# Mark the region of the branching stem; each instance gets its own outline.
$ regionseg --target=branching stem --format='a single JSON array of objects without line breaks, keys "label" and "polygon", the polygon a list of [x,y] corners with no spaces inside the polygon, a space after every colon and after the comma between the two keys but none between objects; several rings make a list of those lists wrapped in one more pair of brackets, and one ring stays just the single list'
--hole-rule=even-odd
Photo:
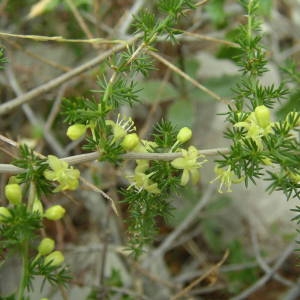
[{"label": "branching stem", "polygon": [[[139,159],[152,160],[170,161],[182,156],[182,152],[168,153],[146,153],[130,152],[122,155],[121,156],[122,159],[135,160]],[[72,165],[83,163],[96,160],[100,158],[99,152],[92,152],[90,153],[82,154],[66,157],[62,159]],[[24,170],[22,169],[10,164],[0,164],[0,173],[16,174],[20,173]],[[225,154],[229,153],[229,148],[216,148],[212,149],[199,150],[199,154],[210,156],[219,155],[220,153]]]}]

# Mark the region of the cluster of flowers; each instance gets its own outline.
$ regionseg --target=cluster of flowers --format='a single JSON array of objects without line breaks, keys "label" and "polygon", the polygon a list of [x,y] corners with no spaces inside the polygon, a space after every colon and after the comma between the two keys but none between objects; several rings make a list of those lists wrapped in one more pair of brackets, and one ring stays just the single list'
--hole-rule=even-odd
[{"label": "cluster of flowers", "polygon": [[[65,162],[50,154],[47,161],[49,165],[50,169],[48,169],[43,173],[46,179],[57,182],[57,186],[53,192],[57,192],[65,190],[75,190],[78,186],[78,180],[80,175],[79,171],[71,167]],[[40,243],[38,247],[38,253],[35,259],[43,256],[45,265],[56,267],[60,266],[63,263],[64,259],[62,252],[57,250],[53,251],[55,247],[55,242],[50,238],[44,238]],[[66,211],[61,205],[54,205],[45,210],[39,198],[35,196],[32,207],[32,212],[36,212],[46,219],[55,221],[63,218]],[[21,185],[17,183],[17,179],[15,177],[11,177],[8,184],[5,187],[5,196],[11,206],[17,206],[22,204],[23,197]],[[0,223],[8,222],[12,215],[10,211],[7,207],[1,206],[0,209]]]},{"label": "cluster of flowers", "polygon": [[[111,126],[113,136],[112,143],[119,143],[123,149],[127,152],[147,153],[150,152],[157,147],[156,143],[151,141],[140,139],[136,132],[136,128],[132,119],[130,118],[121,118],[119,113],[116,121],[110,120],[106,120],[106,125]],[[186,185],[190,180],[195,184],[200,178],[198,170],[206,160],[199,161],[199,159],[203,157],[194,146],[190,146],[187,150],[181,148],[182,157],[174,159],[171,164],[174,168],[182,170],[181,185]],[[150,166],[149,160],[143,159],[136,160],[136,165],[133,175],[128,177],[132,182],[129,188],[135,187],[137,191],[145,190],[150,193],[157,194],[161,192],[157,184],[150,179],[154,173],[146,173]],[[67,136],[72,140],[80,139],[86,132],[88,128],[92,129],[90,125],[74,124],[67,129]],[[170,153],[177,146],[185,143],[191,139],[192,135],[192,131],[186,127],[182,127],[177,134],[177,141],[170,150]]]},{"label": "cluster of flowers", "polygon": [[[245,121],[235,123],[233,127],[240,128],[246,128],[245,138],[250,139],[254,141],[259,151],[265,150],[263,143],[263,137],[265,137],[272,133],[273,133],[274,127],[277,123],[275,122],[271,122],[271,113],[269,108],[263,105],[255,107],[254,111],[249,114]],[[237,183],[242,182],[245,178],[239,178],[235,175],[230,166],[227,167],[227,169],[221,168],[216,165],[215,170],[217,176],[212,182],[216,180],[220,180],[219,192],[222,193],[223,188],[225,188],[227,192],[231,192],[231,187],[232,183]],[[295,117],[300,114],[296,112],[290,112],[286,117],[283,123],[285,127],[289,130],[294,130],[289,122],[289,118],[293,115]],[[300,183],[300,175],[288,172],[287,176],[296,183]],[[266,157],[264,158],[263,163],[270,166],[273,164],[270,158]],[[295,125],[300,127],[300,117],[299,122]]]},{"label": "cluster of flowers", "polygon": [[[64,257],[61,251],[53,251],[55,246],[55,241],[49,238],[44,238],[41,242],[38,247],[38,254],[36,259],[41,256],[45,256],[44,261],[45,265],[58,266],[62,264],[64,260]],[[5,186],[5,196],[11,205],[15,206],[22,204],[22,190],[21,186],[17,183],[10,183]],[[42,215],[45,218],[49,220],[58,220],[62,218],[65,213],[65,209],[60,205],[54,205],[47,209]],[[2,206],[0,209],[0,223],[4,223],[8,221],[12,216],[8,208]],[[42,205],[40,200],[37,197],[34,202],[33,211],[41,213],[42,209]]]}]

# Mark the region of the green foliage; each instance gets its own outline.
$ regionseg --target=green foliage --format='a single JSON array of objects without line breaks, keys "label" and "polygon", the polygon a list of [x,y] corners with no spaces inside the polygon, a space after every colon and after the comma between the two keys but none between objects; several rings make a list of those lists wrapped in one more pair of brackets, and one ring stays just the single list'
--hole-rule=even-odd
[{"label": "green foliage", "polygon": [[79,97],[73,98],[68,98],[63,99],[62,104],[62,112],[61,114],[65,117],[64,121],[69,124],[77,123],[84,124],[88,122],[95,122],[99,119],[101,119],[102,115],[105,113],[98,109],[98,105],[95,100]]},{"label": "green foliage", "polygon": [[10,214],[11,212],[11,217],[8,217],[5,222],[0,225],[0,234],[1,238],[0,243],[0,253],[3,254],[6,249],[21,249],[26,241],[36,238],[37,230],[42,227],[41,216],[37,212],[32,213],[27,211],[26,205],[21,204],[13,208],[9,208]]},{"label": "green foliage", "polygon": [[195,9],[194,1],[188,0],[161,0],[160,2],[159,0],[158,6],[161,11],[167,14],[169,14],[175,17],[182,15],[185,9]]},{"label": "green foliage", "polygon": [[33,150],[28,147],[26,144],[20,146],[19,150],[20,152],[20,158],[15,160],[13,163],[16,166],[24,169],[24,172],[20,173],[16,176],[18,181],[25,184],[26,191],[29,187],[30,182],[34,183],[36,187],[38,196],[40,196],[43,194],[48,194],[52,192],[53,186],[43,175],[44,171],[48,168],[48,164],[44,158],[41,158],[34,154]]},{"label": "green foliage", "polygon": [[158,7],[163,16],[160,18],[153,13],[146,10],[141,11],[139,15],[135,17],[135,21],[133,25],[137,33],[143,33],[144,43],[148,45],[152,44],[156,39],[158,35],[166,34],[169,39],[173,42],[177,42],[175,36],[182,32],[179,30],[174,28],[174,26],[178,20],[179,17],[183,15],[186,9],[195,9],[194,1],[188,0],[159,0],[158,3]]},{"label": "green foliage", "polygon": [[47,282],[53,286],[63,286],[67,287],[67,283],[72,279],[70,272],[67,268],[62,266],[58,267],[56,266],[52,266],[49,264],[45,264],[44,262],[44,258],[40,257],[40,258],[31,261],[29,265],[29,273],[30,277],[29,277],[27,285],[29,289],[31,289],[32,283],[32,279],[36,276],[43,276],[43,280],[41,288],[43,288],[43,287],[46,281]]},{"label": "green foliage", "polygon": [[131,106],[138,101],[138,94],[139,90],[136,87],[136,83],[132,81],[128,82],[122,78],[118,79],[114,82],[112,84],[108,82],[104,79],[102,80],[98,80],[98,84],[101,90],[96,90],[101,96],[105,97],[105,101],[107,106],[115,109],[119,106],[123,104],[128,104]]},{"label": "green foliage", "polygon": [[[32,289],[32,281],[35,276],[44,276],[44,281],[48,281],[51,285],[65,285],[70,279],[69,271],[65,267],[61,267],[46,265],[43,257],[39,257],[36,259],[26,257],[29,255],[28,251],[29,247],[35,248],[37,237],[38,239],[38,230],[42,228],[42,217],[39,212],[30,212],[25,204],[21,204],[8,209],[11,216],[5,219],[0,225],[0,233],[1,237],[0,244],[0,254],[3,255],[10,251],[10,254],[15,253],[20,253],[24,260],[23,263],[23,268],[25,269],[21,283],[23,291]],[[13,299],[21,299],[13,296]]]},{"label": "green foliage", "polygon": [[[154,194],[142,189],[136,191],[132,188],[122,190],[122,194],[124,198],[123,202],[127,203],[129,207],[129,218],[127,219],[129,236],[130,236],[129,247],[135,257],[139,256],[142,253],[144,245],[148,244],[154,237],[157,232],[156,222],[158,216],[159,216],[165,219],[171,216],[172,207],[168,200],[170,193],[179,187],[179,178],[174,175],[179,173],[168,162],[152,161],[150,167],[146,170],[145,174],[152,174],[151,179],[152,181],[157,183],[160,194]],[[170,122],[166,121],[162,121],[155,126],[153,134],[153,139],[157,146],[152,151],[164,153],[173,146],[176,141],[176,136],[177,132]]]},{"label": "green foliage", "polygon": [[1,48],[0,46],[0,70],[4,69],[5,62],[6,64],[7,62],[7,60],[4,53],[4,48]]},{"label": "green foliage", "polygon": [[282,72],[283,71],[286,78],[285,79],[288,83],[292,85],[291,93],[289,94],[288,101],[282,105],[277,113],[278,117],[280,118],[284,118],[289,112],[294,111],[300,111],[300,103],[299,99],[300,93],[300,73],[297,69],[296,63],[291,60],[288,60],[282,68]]},{"label": "green foliage", "polygon": [[144,53],[142,53],[134,60],[133,60],[131,64],[127,64],[126,62],[128,62],[134,54],[137,49],[133,46],[129,47],[128,46],[128,50],[121,53],[121,61],[123,61],[123,64],[118,67],[119,71],[126,72],[124,71],[135,73],[140,73],[145,77],[147,76],[149,72],[155,69],[154,66],[153,62],[151,58],[148,54]]},{"label": "green foliage", "polygon": [[[256,108],[267,107],[272,108],[276,102],[285,98],[289,91],[283,83],[276,87],[273,85],[268,86],[261,84],[260,77],[266,70],[266,63],[265,52],[261,45],[261,41],[262,37],[259,30],[260,23],[256,14],[259,6],[259,1],[253,1],[243,1],[243,5],[247,10],[248,22],[244,25],[240,27],[240,34],[238,40],[241,50],[240,54],[236,57],[238,65],[240,66],[243,76],[240,81],[233,90],[234,94],[234,104],[230,106],[227,115],[227,120],[234,126],[225,130],[225,137],[232,141],[230,154],[224,155],[222,160],[218,160],[218,164],[223,167],[230,166],[230,168],[239,178],[243,178],[247,186],[249,180],[255,183],[256,179],[261,177],[265,174],[270,175],[264,179],[271,181],[268,191],[281,190],[289,197],[299,197],[299,185],[296,180],[291,178],[288,174],[297,174],[296,170],[299,165],[299,158],[297,161],[297,156],[299,153],[299,142],[291,136],[291,130],[297,127],[299,114],[291,114],[286,118],[274,123],[269,122],[268,128],[261,128],[257,119]],[[270,164],[280,167],[279,171],[274,171],[270,168],[265,167]]]}]

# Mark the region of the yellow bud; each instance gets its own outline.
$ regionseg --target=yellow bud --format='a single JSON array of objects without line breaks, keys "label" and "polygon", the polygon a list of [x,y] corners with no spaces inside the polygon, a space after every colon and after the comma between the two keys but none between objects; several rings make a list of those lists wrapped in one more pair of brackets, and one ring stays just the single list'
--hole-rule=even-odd
[{"label": "yellow bud", "polygon": [[129,151],[133,150],[138,144],[139,142],[139,138],[137,134],[135,133],[130,133],[132,134],[127,134],[124,138],[121,144],[124,150]]},{"label": "yellow bud", "polygon": [[263,105],[260,106],[257,106],[254,111],[257,122],[258,125],[262,128],[266,128],[270,123],[270,109]]},{"label": "yellow bud", "polygon": [[60,266],[64,261],[64,257],[61,251],[58,251],[56,250],[45,257],[45,264],[48,265],[55,267]]},{"label": "yellow bud", "polygon": [[45,211],[44,217],[50,220],[57,220],[61,219],[64,215],[65,213],[65,209],[60,205],[55,205],[49,208]]},{"label": "yellow bud", "polygon": [[191,129],[187,127],[183,127],[183,129],[182,127],[177,135],[177,141],[181,142],[179,143],[184,143],[191,139],[192,135],[192,133]]},{"label": "yellow bud", "polygon": [[33,212],[37,212],[41,215],[43,215],[43,206],[39,198],[36,197],[33,203],[33,207],[32,210]]},{"label": "yellow bud", "polygon": [[7,208],[2,206],[1,208],[0,206],[0,223],[4,222],[6,218],[11,217],[11,213],[10,212]]},{"label": "yellow bud", "polygon": [[300,175],[298,174],[293,173],[289,173],[288,175],[292,181],[294,181],[296,183],[300,183]]},{"label": "yellow bud", "polygon": [[86,126],[82,124],[75,124],[70,126],[69,126],[66,133],[68,137],[72,140],[76,140],[78,139],[85,134],[86,130]]},{"label": "yellow bud", "polygon": [[50,238],[44,238],[40,243],[38,247],[38,251],[40,255],[46,255],[50,253],[54,250],[55,244],[54,240]]},{"label": "yellow bud", "polygon": [[20,185],[16,184],[17,183],[13,183],[11,184],[7,184],[5,187],[5,195],[9,202],[12,204],[16,205],[21,203],[22,199],[22,191]]},{"label": "yellow bud", "polygon": [[272,160],[270,158],[266,157],[262,159],[262,163],[267,166],[269,166],[273,164]]}]

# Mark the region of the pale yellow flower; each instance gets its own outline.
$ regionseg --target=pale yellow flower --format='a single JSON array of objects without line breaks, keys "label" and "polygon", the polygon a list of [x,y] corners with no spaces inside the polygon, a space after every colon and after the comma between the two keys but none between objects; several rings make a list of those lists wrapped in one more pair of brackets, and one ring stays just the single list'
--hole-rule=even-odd
[{"label": "pale yellow flower", "polygon": [[205,156],[199,154],[198,150],[193,146],[189,146],[188,150],[183,149],[181,150],[182,154],[182,157],[174,159],[171,163],[172,166],[177,169],[182,169],[183,171],[181,178],[181,185],[186,185],[189,181],[191,178],[192,183],[195,184],[199,181],[200,177],[199,170],[198,170],[206,160],[199,162],[198,159]]},{"label": "pale yellow flower", "polygon": [[232,192],[231,187],[232,183],[238,183],[244,180],[244,178],[238,178],[231,169],[230,165],[227,169],[225,169],[221,168],[216,165],[214,170],[217,176],[215,179],[210,182],[211,183],[217,180],[220,180],[220,184],[218,190],[219,193],[223,193],[223,189],[224,190],[227,192]]},{"label": "pale yellow flower", "polygon": [[255,111],[250,113],[250,114],[246,120],[235,124],[234,127],[242,127],[246,128],[247,132],[245,137],[250,138],[257,144],[258,149],[263,150],[263,148],[262,137],[267,135],[272,132],[272,126],[275,124],[270,121],[270,112],[268,108],[262,105],[257,107],[256,107]]},{"label": "pale yellow flower", "polygon": [[48,155],[48,163],[51,169],[52,170],[45,170],[44,173],[45,178],[52,181],[56,181],[60,184],[55,188],[54,192],[57,192],[67,190],[76,190],[79,184],[79,180],[80,174],[79,170],[72,168],[74,167],[69,167],[68,163],[64,161],[59,159],[55,156],[51,155]]}]

